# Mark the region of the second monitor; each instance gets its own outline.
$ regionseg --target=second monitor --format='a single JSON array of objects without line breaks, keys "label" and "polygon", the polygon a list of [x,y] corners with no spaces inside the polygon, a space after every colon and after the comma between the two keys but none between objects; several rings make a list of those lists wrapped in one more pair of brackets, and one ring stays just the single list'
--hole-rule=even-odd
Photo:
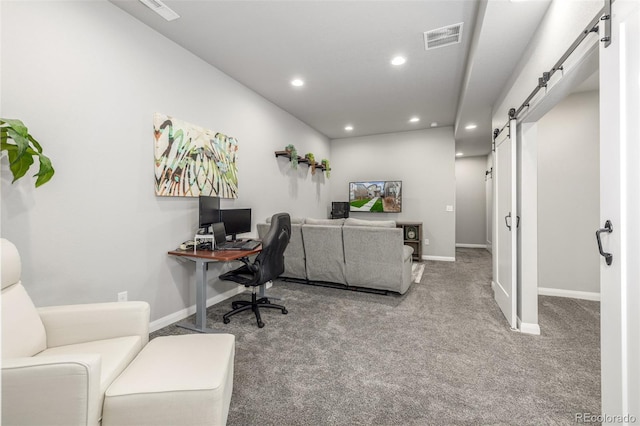
[{"label": "second monitor", "polygon": [[227,235],[231,235],[232,240],[236,240],[237,233],[239,234],[251,232],[251,208],[245,208],[243,209],[234,209],[220,210],[220,221],[224,223]]}]

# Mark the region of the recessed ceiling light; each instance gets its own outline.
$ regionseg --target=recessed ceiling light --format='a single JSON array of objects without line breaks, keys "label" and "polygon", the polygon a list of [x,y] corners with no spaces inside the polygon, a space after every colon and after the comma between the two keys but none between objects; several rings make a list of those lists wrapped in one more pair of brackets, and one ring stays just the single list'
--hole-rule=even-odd
[{"label": "recessed ceiling light", "polygon": [[302,86],[304,85],[304,81],[300,79],[295,79],[291,81],[291,85],[298,87]]},{"label": "recessed ceiling light", "polygon": [[419,122],[420,120],[420,118],[418,117],[412,117],[409,121],[409,122],[414,123]]},{"label": "recessed ceiling light", "polygon": [[459,152],[455,154],[458,158],[459,157],[463,156],[463,153],[461,152]]},{"label": "recessed ceiling light", "polygon": [[349,125],[347,125],[346,127],[345,125],[345,130],[347,131],[351,131],[353,130],[353,126]]},{"label": "recessed ceiling light", "polygon": [[470,130],[472,130],[478,127],[477,126],[476,124],[467,124],[469,125],[465,126],[465,129]]},{"label": "recessed ceiling light", "polygon": [[396,56],[391,60],[391,64],[395,66],[403,65],[406,61],[406,58],[405,58],[401,56]]},{"label": "recessed ceiling light", "polygon": [[437,127],[438,123],[437,122],[433,122],[429,125],[432,127]]}]

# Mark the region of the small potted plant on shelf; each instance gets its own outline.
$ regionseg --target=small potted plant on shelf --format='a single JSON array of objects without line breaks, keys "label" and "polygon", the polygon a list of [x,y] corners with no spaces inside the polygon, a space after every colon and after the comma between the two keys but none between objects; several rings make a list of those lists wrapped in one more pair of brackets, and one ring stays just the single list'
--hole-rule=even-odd
[{"label": "small potted plant on shelf", "polygon": [[298,162],[298,158],[297,151],[296,147],[292,144],[290,144],[285,147],[285,151],[290,155],[290,159],[293,168],[297,168]]},{"label": "small potted plant on shelf", "polygon": [[326,172],[326,177],[329,178],[330,176],[330,164],[328,159],[323,159],[322,158],[321,163],[324,168]]},{"label": "small potted plant on shelf", "polygon": [[305,155],[305,159],[307,159],[310,167],[311,169],[311,174],[314,175],[315,173],[316,166],[314,154],[312,153],[308,153]]},{"label": "small potted plant on shelf", "polygon": [[35,157],[39,159],[39,171],[35,174],[36,178],[35,187],[39,187],[50,180],[54,174],[54,170],[51,163],[50,159],[42,153],[42,148],[38,142],[28,133],[28,129],[21,120],[15,119],[0,118],[0,151],[7,151],[9,166],[14,178],[12,183],[24,176],[34,162]]}]

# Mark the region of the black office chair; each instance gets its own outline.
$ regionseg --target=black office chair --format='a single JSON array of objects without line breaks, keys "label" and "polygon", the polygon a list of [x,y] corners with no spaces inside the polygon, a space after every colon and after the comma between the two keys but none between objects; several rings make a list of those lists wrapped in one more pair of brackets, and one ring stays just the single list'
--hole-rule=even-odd
[{"label": "black office chair", "polygon": [[223,322],[227,325],[230,321],[229,317],[243,311],[250,309],[254,312],[259,329],[264,327],[259,310],[261,308],[271,308],[280,309],[284,315],[288,313],[284,306],[273,304],[265,297],[257,299],[256,294],[257,287],[263,285],[276,278],[284,272],[284,252],[289,242],[291,233],[291,223],[289,213],[279,213],[272,216],[270,228],[262,241],[262,250],[251,264],[247,258],[240,259],[245,263],[242,267],[218,276],[223,280],[233,281],[252,289],[252,301],[237,301],[232,303],[233,310],[223,315]]}]

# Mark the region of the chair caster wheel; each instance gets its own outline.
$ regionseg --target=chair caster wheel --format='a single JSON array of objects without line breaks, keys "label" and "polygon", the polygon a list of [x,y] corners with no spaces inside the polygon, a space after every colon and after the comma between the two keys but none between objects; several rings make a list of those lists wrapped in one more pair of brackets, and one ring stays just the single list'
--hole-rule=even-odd
[{"label": "chair caster wheel", "polygon": [[228,318],[223,318],[223,323],[226,324],[230,323],[230,319]]},{"label": "chair caster wheel", "polygon": [[263,328],[265,325],[265,323],[261,321],[258,322],[258,327],[261,328]]},{"label": "chair caster wheel", "polygon": [[288,311],[286,309],[282,309],[282,314],[288,314]]}]

